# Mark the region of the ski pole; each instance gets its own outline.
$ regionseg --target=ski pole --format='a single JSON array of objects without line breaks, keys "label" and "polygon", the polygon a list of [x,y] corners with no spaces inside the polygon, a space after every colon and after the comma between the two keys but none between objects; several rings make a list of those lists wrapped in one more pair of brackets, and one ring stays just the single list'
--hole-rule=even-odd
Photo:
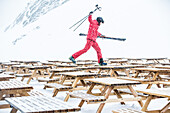
[{"label": "ski pole", "polygon": [[[89,15],[86,16],[80,20],[72,26],[68,29],[70,29],[79,23],[81,24],[79,25],[77,25],[79,26],[75,28],[74,31],[87,19]],[[98,5],[95,6],[97,7],[93,12],[93,13],[97,10],[101,11],[101,7],[98,7]],[[82,22],[82,23],[79,22],[83,21]]]}]

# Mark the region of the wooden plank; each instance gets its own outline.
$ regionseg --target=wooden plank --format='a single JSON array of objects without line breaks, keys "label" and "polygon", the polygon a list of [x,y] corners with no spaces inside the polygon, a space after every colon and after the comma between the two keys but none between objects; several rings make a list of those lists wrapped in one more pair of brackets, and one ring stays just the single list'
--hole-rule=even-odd
[{"label": "wooden plank", "polygon": [[121,79],[112,78],[108,77],[110,78],[101,78],[89,79],[85,79],[85,81],[89,81],[93,83],[93,82],[99,84],[106,85],[108,85],[111,86],[109,85],[114,86],[120,86],[127,85],[125,86],[129,85],[133,85],[142,84],[140,82],[136,81],[123,80]]},{"label": "wooden plank", "polygon": [[98,102],[107,100],[103,97],[100,97],[89,94],[82,92],[68,92],[70,93],[66,93],[73,97],[80,98],[83,100],[87,101],[88,102]]},{"label": "wooden plank", "polygon": [[143,89],[135,90],[138,92],[151,95],[157,96],[170,98],[170,88],[161,88],[157,89],[145,89],[141,90]]},{"label": "wooden plank", "polygon": [[76,107],[62,101],[52,97],[40,96],[30,96],[26,97],[18,97],[10,98],[6,98],[6,101],[16,109],[21,111],[22,112],[65,112],[78,111],[81,109],[78,107]]},{"label": "wooden plank", "polygon": [[114,113],[147,113],[145,112],[139,111],[134,109],[128,108],[123,108],[125,109],[119,109],[111,111]]}]

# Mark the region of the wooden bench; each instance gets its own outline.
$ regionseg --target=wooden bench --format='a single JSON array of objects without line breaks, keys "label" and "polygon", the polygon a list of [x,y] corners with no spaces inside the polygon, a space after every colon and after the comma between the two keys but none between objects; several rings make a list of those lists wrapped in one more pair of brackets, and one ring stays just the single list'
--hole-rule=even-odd
[{"label": "wooden bench", "polygon": [[4,72],[3,74],[11,75],[15,75],[17,73],[15,72]]},{"label": "wooden bench", "polygon": [[1,100],[0,103],[0,109],[9,108],[10,108],[10,107],[9,103],[4,100]]},{"label": "wooden bench", "polygon": [[32,76],[31,74],[15,74],[16,77],[22,77],[21,81],[25,80],[24,79],[24,78],[28,78]]},{"label": "wooden bench", "polygon": [[[67,93],[69,96],[82,99],[82,100],[87,102],[88,105],[90,102],[103,102],[107,100],[103,97],[95,96],[91,94],[89,94],[82,92],[76,92],[74,91],[72,92]],[[79,106],[80,107],[83,105],[80,103]]]},{"label": "wooden bench", "polygon": [[125,109],[119,109],[111,111],[114,113],[147,113],[145,112],[144,112],[133,109],[127,108],[123,108]]},{"label": "wooden bench", "polygon": [[31,90],[31,91],[27,93],[31,96],[44,96],[44,94],[36,90]]},{"label": "wooden bench", "polygon": [[54,83],[48,83],[50,84],[45,84],[44,89],[49,88],[54,88],[53,95],[54,98],[58,93],[60,91],[67,91],[71,89],[73,89],[73,87],[71,86],[65,86],[60,84]]},{"label": "wooden bench", "polygon": [[58,77],[59,78],[55,77],[57,78],[51,78],[53,79],[47,78],[38,78],[38,82],[40,82],[53,83],[57,82],[61,79]]},{"label": "wooden bench", "polygon": [[7,98],[5,99],[13,108],[11,112],[12,113],[17,113],[15,112],[19,111],[23,113],[48,113],[69,112],[80,111],[80,108],[78,107],[76,107],[60,100],[56,98],[52,97],[42,96],[27,96],[25,97],[17,97]]},{"label": "wooden bench", "polygon": [[10,79],[14,79],[16,77],[12,75],[0,74],[0,81],[9,81]]},{"label": "wooden bench", "polygon": [[[128,94],[132,95],[132,92],[130,90],[126,89],[119,89],[120,94],[121,93]],[[142,99],[146,99],[147,97],[147,95],[145,95],[142,93],[136,92],[138,96],[142,97]]]}]

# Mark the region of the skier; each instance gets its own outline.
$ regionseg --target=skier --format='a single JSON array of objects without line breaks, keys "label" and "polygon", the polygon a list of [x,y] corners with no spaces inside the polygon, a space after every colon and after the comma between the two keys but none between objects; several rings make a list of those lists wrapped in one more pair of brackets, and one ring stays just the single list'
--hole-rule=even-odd
[{"label": "skier", "polygon": [[88,32],[87,37],[87,42],[84,48],[84,49],[81,50],[75,53],[70,57],[68,58],[74,63],[76,63],[75,59],[79,57],[81,55],[85,53],[89,50],[91,46],[96,50],[98,59],[98,62],[100,66],[105,65],[106,65],[108,64],[104,62],[102,56],[101,50],[97,42],[96,41],[96,40],[98,36],[102,36],[102,34],[98,32],[98,27],[102,24],[100,23],[104,23],[104,21],[102,17],[97,17],[97,19],[96,20],[92,20],[92,16],[93,12],[92,11],[89,13],[88,20],[90,23]]}]

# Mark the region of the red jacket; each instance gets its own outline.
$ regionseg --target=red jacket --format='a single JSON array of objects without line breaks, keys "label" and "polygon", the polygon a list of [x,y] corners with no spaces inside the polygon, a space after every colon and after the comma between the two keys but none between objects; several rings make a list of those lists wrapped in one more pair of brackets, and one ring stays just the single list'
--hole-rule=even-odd
[{"label": "red jacket", "polygon": [[98,32],[98,28],[99,26],[97,20],[92,20],[92,16],[91,14],[88,18],[88,19],[90,23],[88,32],[87,36],[87,40],[88,39],[95,41],[96,41],[98,35],[99,36],[102,34]]}]

